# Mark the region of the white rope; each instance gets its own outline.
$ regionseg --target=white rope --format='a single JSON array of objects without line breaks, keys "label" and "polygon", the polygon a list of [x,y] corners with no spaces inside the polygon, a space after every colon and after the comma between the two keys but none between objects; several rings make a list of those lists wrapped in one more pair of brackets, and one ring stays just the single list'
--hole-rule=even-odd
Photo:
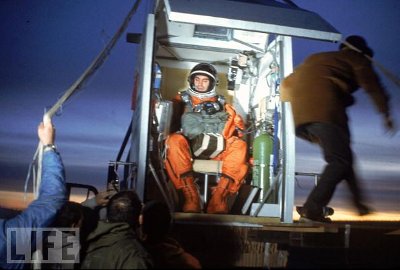
[{"label": "white rope", "polygon": [[386,76],[392,81],[399,87],[400,87],[400,79],[394,74],[387,69],[381,64],[368,55],[364,54],[361,50],[348,42],[344,40],[341,42],[344,44],[351,49],[352,49],[360,53],[361,53],[369,60],[378,68],[382,71],[382,73]]},{"label": "white rope", "polygon": [[[137,0],[132,8],[124,20],[122,24],[108,44],[95,59],[78,79],[71,86],[64,94],[51,108],[44,116],[43,119],[47,117],[51,118],[59,109],[77,90],[81,89],[84,84],[88,78],[90,78],[105,61],[109,55],[112,49],[120,37],[126,29],[131,19],[135,13],[140,4],[141,0]],[[41,180],[41,173],[42,169],[41,167],[43,151],[43,147],[40,141],[33,158],[32,164],[36,163],[38,171],[36,175],[36,179],[33,177],[33,190],[34,198],[38,197],[38,192]],[[27,191],[27,184],[29,180],[30,170],[35,166],[30,166],[28,174],[25,185],[25,194]]]}]

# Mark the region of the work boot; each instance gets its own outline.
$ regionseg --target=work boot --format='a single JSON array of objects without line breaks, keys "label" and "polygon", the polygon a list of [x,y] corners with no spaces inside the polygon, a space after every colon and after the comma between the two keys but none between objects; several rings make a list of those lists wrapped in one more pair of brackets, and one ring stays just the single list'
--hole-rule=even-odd
[{"label": "work boot", "polygon": [[201,211],[200,197],[198,189],[194,182],[193,176],[187,176],[182,179],[182,180],[184,184],[182,188],[181,189],[183,193],[184,197],[184,199],[183,212],[188,213],[200,213]]},{"label": "work boot", "polygon": [[357,207],[358,212],[359,216],[363,216],[371,214],[373,211],[367,206],[361,203],[358,203],[356,207]]},{"label": "work boot", "polygon": [[230,194],[230,193],[228,189],[230,184],[230,180],[226,177],[222,176],[216,188],[213,190],[212,195],[207,207],[207,213],[212,214],[225,214],[229,212],[228,202],[228,198]]},{"label": "work boot", "polygon": [[[329,207],[324,207],[320,214],[310,214],[310,213],[307,208],[299,206],[296,206],[296,210],[300,216],[299,221],[301,223],[330,223],[331,219],[325,216],[328,214],[328,215],[333,214],[333,209]],[[329,208],[331,209],[326,209]]]}]

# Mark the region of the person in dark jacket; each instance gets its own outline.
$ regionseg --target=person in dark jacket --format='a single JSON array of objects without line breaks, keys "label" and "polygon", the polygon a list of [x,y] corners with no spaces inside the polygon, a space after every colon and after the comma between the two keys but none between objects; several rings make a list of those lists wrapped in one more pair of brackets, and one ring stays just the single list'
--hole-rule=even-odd
[{"label": "person in dark jacket", "polygon": [[[311,142],[319,144],[327,164],[317,184],[311,192],[303,206],[298,210],[302,220],[323,221],[331,221],[323,215],[323,210],[330,201],[339,182],[346,181],[353,196],[353,202],[358,211],[359,215],[365,215],[370,213],[370,209],[365,204],[353,166],[353,155],[351,147],[351,140],[346,109],[354,103],[353,93],[360,88],[364,89],[373,102],[377,111],[383,116],[384,124],[388,130],[394,131],[394,125],[391,117],[389,105],[389,97],[377,74],[374,70],[368,57],[373,57],[373,51],[368,46],[364,38],[360,36],[350,36],[340,46],[338,51],[324,52],[311,55],[287,77],[281,83],[281,100],[291,102],[296,136]],[[351,49],[352,45],[361,52]]]},{"label": "person in dark jacket", "polygon": [[121,191],[112,196],[107,205],[107,221],[99,220],[96,229],[87,237],[86,249],[83,253],[81,265],[81,269],[145,269],[153,267],[153,262],[151,257],[147,250],[141,244],[136,233],[139,223],[139,218],[142,208],[142,204],[136,192],[132,190]]},{"label": "person in dark jacket", "polygon": [[160,269],[202,269],[201,265],[198,259],[184,250],[180,243],[169,234],[173,223],[170,211],[167,205],[160,201],[153,200],[145,203],[140,217],[141,229],[141,237],[145,247],[149,251],[153,258],[155,268]]},{"label": "person in dark jacket", "polygon": [[[38,136],[43,147],[42,176],[37,198],[20,214],[10,219],[0,219],[0,268],[5,269],[11,268],[14,269],[22,269],[27,267],[25,254],[7,254],[7,244],[10,244],[10,251],[15,251],[17,247],[36,247],[35,239],[32,239],[31,235],[32,229],[46,228],[52,224],[55,218],[57,213],[67,201],[67,191],[65,181],[65,175],[64,166],[61,158],[54,145],[55,139],[55,130],[49,117],[45,116],[43,121],[38,127]],[[19,229],[15,239],[7,239],[7,231],[10,229]],[[11,263],[7,261],[7,255],[9,255],[9,259],[20,262]]]}]

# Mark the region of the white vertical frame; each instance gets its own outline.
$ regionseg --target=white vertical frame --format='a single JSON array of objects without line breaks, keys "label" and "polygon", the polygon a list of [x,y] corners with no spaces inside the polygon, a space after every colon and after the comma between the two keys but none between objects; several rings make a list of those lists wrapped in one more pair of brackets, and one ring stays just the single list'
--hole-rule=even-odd
[{"label": "white vertical frame", "polygon": [[[294,125],[290,103],[286,102],[282,102],[282,137],[283,171],[282,175],[283,179],[282,185],[283,192],[283,196],[281,222],[288,223],[293,223],[294,190],[295,186],[295,138]],[[292,38],[289,36],[281,36],[281,46],[280,53],[281,51],[280,63],[282,75],[281,75],[282,79],[287,76],[293,71],[292,42]]]},{"label": "white vertical frame", "polygon": [[137,163],[137,172],[134,187],[137,193],[142,200],[144,199],[146,173],[148,168],[147,163],[148,158],[149,138],[150,112],[151,88],[151,82],[153,59],[153,51],[155,22],[155,18],[154,14],[148,14],[145,31],[142,37],[141,48],[138,53],[139,61],[137,65],[136,73],[139,74],[139,86],[137,90],[137,107],[133,113],[132,124],[132,142],[130,152],[130,161]]}]

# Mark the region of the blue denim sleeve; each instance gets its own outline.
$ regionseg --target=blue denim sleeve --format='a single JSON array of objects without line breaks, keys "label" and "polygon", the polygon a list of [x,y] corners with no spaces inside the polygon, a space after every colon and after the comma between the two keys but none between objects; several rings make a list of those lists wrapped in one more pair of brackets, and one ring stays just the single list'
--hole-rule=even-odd
[{"label": "blue denim sleeve", "polygon": [[8,220],[0,220],[0,267],[9,268],[4,264],[6,261],[6,243],[11,239],[6,239],[7,233],[7,229],[18,228],[24,228],[23,230],[19,230],[19,232],[23,232],[23,235],[18,235],[16,241],[12,241],[11,245],[19,244],[17,245],[31,245],[31,228],[42,228],[50,226],[54,220],[58,210],[64,205],[67,200],[67,193],[65,181],[65,170],[60,155],[53,151],[47,151],[43,153],[42,176],[38,196],[20,215]]}]

